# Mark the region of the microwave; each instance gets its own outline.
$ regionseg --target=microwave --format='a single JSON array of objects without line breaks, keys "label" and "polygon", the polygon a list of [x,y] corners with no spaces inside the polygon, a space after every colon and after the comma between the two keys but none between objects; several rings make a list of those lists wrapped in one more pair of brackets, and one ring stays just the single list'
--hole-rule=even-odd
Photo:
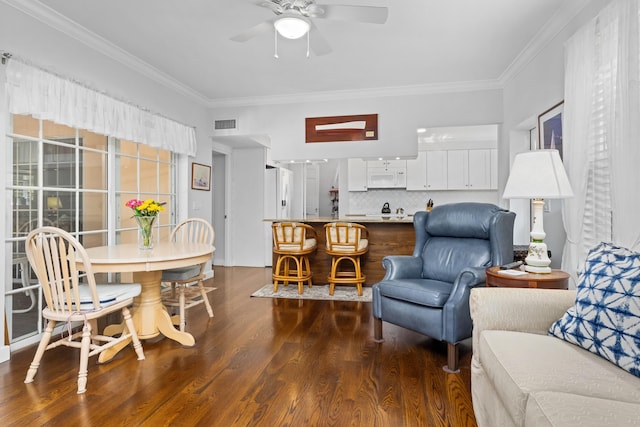
[{"label": "microwave", "polygon": [[367,167],[367,182],[368,188],[406,188],[406,168],[398,167]]}]

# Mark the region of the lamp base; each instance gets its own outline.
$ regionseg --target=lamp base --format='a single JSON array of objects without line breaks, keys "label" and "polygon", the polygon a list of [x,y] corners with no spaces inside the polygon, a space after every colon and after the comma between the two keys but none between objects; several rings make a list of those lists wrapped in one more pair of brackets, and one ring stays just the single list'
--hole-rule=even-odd
[{"label": "lamp base", "polygon": [[525,265],[525,271],[532,273],[541,273],[545,274],[550,273],[552,271],[550,267],[537,267],[535,266]]},{"label": "lamp base", "polygon": [[529,246],[528,254],[525,260],[525,271],[533,273],[551,273],[551,269],[549,266],[551,262],[550,258],[548,256],[547,246],[544,242],[538,241],[532,241]]}]

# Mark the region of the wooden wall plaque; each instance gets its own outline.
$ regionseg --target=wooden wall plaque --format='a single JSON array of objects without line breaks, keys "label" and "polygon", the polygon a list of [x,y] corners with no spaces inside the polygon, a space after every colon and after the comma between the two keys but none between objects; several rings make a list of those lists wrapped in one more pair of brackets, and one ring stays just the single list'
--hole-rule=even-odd
[{"label": "wooden wall plaque", "polygon": [[366,115],[353,115],[306,118],[305,128],[306,130],[306,143],[325,142],[354,141],[378,140],[378,114],[368,114]]}]

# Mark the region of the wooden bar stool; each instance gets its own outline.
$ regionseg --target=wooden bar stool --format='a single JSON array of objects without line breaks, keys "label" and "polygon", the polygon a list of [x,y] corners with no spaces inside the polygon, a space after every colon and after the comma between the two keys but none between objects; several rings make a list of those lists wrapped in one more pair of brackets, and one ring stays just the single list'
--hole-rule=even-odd
[{"label": "wooden bar stool", "polygon": [[277,261],[273,271],[272,276],[274,283],[274,293],[277,292],[279,282],[283,282],[286,287],[289,282],[297,282],[298,286],[298,294],[303,294],[304,284],[306,281],[309,287],[312,287],[312,275],[308,255],[317,249],[317,244],[315,231],[310,225],[299,223],[286,223],[273,223],[272,227],[273,241],[274,245],[273,252],[278,255]]},{"label": "wooden bar stool", "polygon": [[[335,287],[336,283],[343,284],[356,284],[359,297],[363,295],[362,286],[366,277],[362,272],[360,257],[368,251],[368,230],[362,225],[354,223],[342,223],[338,222],[325,224],[326,240],[326,251],[332,258],[331,272],[328,278],[330,286],[330,295],[334,294]],[[345,262],[352,264],[353,270],[347,270],[341,269],[340,264]]]}]

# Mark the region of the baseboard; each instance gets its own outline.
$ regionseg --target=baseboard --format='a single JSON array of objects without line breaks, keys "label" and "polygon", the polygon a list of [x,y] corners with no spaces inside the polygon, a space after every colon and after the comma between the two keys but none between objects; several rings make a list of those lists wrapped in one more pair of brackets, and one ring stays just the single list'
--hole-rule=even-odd
[{"label": "baseboard", "polygon": [[0,346],[0,363],[7,361],[10,359],[10,347],[6,345],[2,346]]}]

